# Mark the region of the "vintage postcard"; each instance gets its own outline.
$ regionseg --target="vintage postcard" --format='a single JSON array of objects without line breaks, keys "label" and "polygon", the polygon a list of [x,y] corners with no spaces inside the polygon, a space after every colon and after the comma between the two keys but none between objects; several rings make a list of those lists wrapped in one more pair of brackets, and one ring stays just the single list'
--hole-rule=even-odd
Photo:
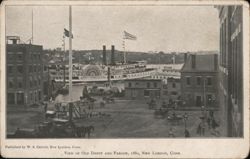
[{"label": "vintage postcard", "polygon": [[249,4],[245,1],[166,1],[162,0],[128,1],[90,1],[86,0],[66,1],[19,1],[11,0],[1,2],[1,35],[1,86],[1,156],[5,157],[40,158],[246,158],[249,152]]}]

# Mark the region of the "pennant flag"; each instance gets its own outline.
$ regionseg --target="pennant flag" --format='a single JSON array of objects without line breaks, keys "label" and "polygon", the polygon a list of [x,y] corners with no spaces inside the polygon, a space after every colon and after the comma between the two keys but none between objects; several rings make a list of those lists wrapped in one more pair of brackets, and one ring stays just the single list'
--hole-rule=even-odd
[{"label": "pennant flag", "polygon": [[124,30],[124,35],[123,39],[133,40],[137,40],[137,37],[136,36],[129,33],[125,31]]},{"label": "pennant flag", "polygon": [[[70,32],[68,30],[64,28],[64,34],[67,38],[68,37],[70,36]],[[72,33],[72,37],[73,39],[73,35]]]}]

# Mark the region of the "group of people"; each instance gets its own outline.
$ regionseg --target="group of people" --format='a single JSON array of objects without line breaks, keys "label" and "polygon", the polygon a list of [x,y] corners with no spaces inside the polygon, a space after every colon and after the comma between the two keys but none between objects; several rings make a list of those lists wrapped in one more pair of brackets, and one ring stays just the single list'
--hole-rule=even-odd
[{"label": "group of people", "polygon": [[[202,116],[200,116],[200,121],[197,127],[197,132],[196,130],[197,135],[201,136],[205,136],[205,135],[208,129],[210,131],[211,135],[216,136],[218,136],[217,137],[221,135],[219,129],[220,125],[218,121],[217,122],[214,116],[214,111],[210,110],[212,111],[202,111]],[[172,126],[169,130],[168,135],[168,137],[176,137],[175,132],[174,134],[174,129]],[[185,126],[184,135],[187,138],[191,136],[191,135],[188,129]]]},{"label": "group of people", "polygon": [[213,110],[209,111],[209,115],[206,114],[208,113],[204,110],[202,113],[202,116],[200,117],[201,121],[198,126],[197,129],[197,134],[199,134],[199,136],[203,136],[205,135],[206,125],[206,124],[208,125],[208,129],[209,129],[212,135],[216,136],[220,136],[220,133],[218,129],[220,125],[219,124],[215,119]]}]

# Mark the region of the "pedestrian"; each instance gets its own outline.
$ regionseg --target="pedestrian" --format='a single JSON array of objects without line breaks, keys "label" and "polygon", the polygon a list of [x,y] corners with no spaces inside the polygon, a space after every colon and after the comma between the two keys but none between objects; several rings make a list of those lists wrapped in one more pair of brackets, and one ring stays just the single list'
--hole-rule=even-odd
[{"label": "pedestrian", "polygon": [[205,123],[203,119],[200,124],[201,126],[201,135],[204,136],[205,134]]},{"label": "pedestrian", "polygon": [[211,124],[212,130],[212,134],[214,134],[216,136],[220,136],[219,128],[218,130],[219,125],[214,118],[212,121],[212,126]]},{"label": "pedestrian", "polygon": [[170,128],[169,132],[168,133],[168,137],[175,137],[173,130],[173,128]]},{"label": "pedestrian", "polygon": [[186,138],[190,137],[190,134],[188,130],[186,128],[184,133]]},{"label": "pedestrian", "polygon": [[197,129],[196,133],[201,136],[201,124],[199,124],[197,128]]}]

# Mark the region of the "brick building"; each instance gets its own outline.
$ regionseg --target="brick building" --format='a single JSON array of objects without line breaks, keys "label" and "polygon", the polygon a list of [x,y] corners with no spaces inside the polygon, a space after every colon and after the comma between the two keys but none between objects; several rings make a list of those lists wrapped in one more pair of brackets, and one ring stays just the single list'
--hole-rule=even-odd
[{"label": "brick building", "polygon": [[211,54],[197,55],[193,54],[185,58],[186,60],[184,65],[181,71],[181,97],[184,102],[185,102],[184,106],[197,107],[205,106],[207,108],[212,107],[216,107],[217,105],[217,91],[218,93],[217,87],[218,62],[218,58],[217,54]]},{"label": "brick building", "polygon": [[167,84],[165,84],[163,85],[162,96],[163,99],[167,104],[172,103],[180,99],[181,95],[181,91],[180,78],[173,78],[171,77],[167,79]]},{"label": "brick building", "polygon": [[23,44],[19,44],[17,40],[13,40],[12,44],[7,43],[6,48],[6,70],[7,77],[6,75],[7,91],[7,105],[25,106],[33,104],[38,103],[43,100],[43,70],[42,53],[43,49],[41,45]]},{"label": "brick building", "polygon": [[125,97],[128,99],[135,99],[152,98],[159,98],[161,97],[162,85],[162,80],[156,79],[131,79],[129,80],[125,80]]},{"label": "brick building", "polygon": [[243,37],[242,28],[242,6],[220,6],[216,8],[219,10],[220,28],[220,45],[219,68],[219,89],[220,105],[223,112],[224,123],[227,128],[227,135],[230,137],[243,137],[243,49],[242,51],[243,46],[242,41]]}]

